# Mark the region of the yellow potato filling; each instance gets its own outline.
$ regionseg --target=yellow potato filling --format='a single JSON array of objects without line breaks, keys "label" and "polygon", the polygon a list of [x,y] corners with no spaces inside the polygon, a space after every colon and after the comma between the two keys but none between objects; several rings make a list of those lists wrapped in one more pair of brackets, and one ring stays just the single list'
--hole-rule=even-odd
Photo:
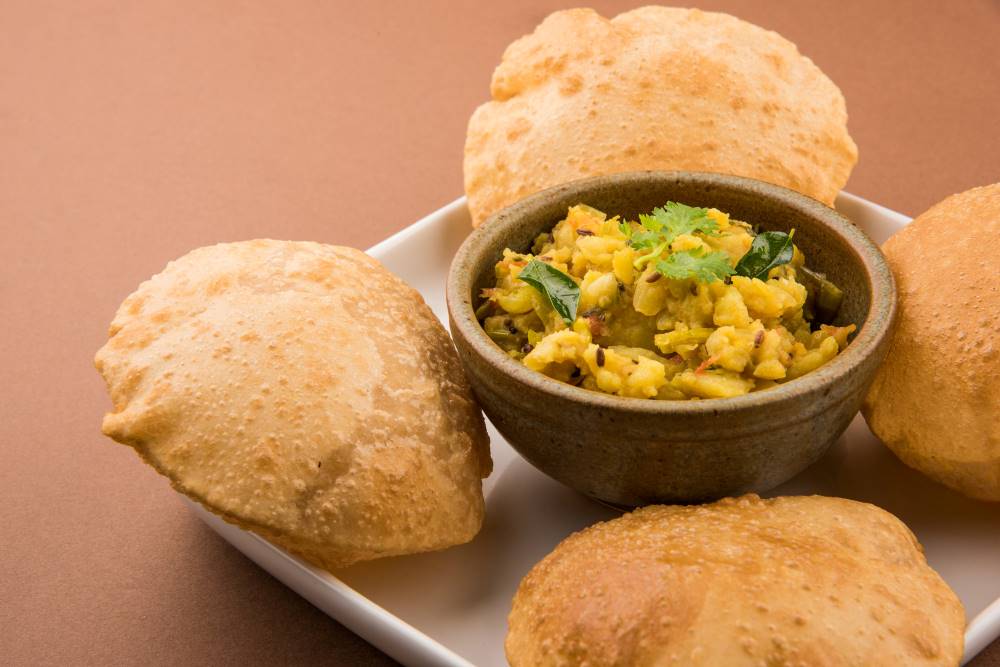
[{"label": "yellow potato filling", "polygon": [[[688,251],[701,258],[706,253],[721,253],[733,268],[750,249],[755,237],[752,227],[712,208],[706,214],[714,224],[712,234],[695,232],[676,235],[665,248],[637,249],[630,244],[628,224],[585,205],[577,205],[549,233],[538,236],[529,254],[506,249],[495,268],[496,286],[483,291],[484,301],[477,312],[487,333],[506,352],[532,370],[581,387],[625,397],[670,400],[720,398],[764,390],[819,368],[845,348],[855,325],[811,327],[805,313],[808,289],[796,278],[806,259],[796,247],[790,261],[769,271],[764,279],[728,274],[724,279],[674,278],[661,274],[653,261],[644,263],[644,255],[660,250],[663,257]],[[519,279],[520,273],[535,258],[568,275],[580,287],[576,318],[568,325],[541,291]]]}]

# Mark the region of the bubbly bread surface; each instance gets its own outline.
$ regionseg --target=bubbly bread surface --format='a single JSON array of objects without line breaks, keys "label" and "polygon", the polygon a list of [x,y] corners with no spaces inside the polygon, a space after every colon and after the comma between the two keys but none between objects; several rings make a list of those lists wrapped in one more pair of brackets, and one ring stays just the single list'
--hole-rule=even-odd
[{"label": "bubbly bread surface", "polygon": [[957,665],[963,650],[964,612],[956,596],[926,562],[914,535],[896,517],[870,504],[829,497],[784,497],[766,501],[751,495],[700,506],[650,506],[580,531],[563,541],[525,576],[514,598],[505,649],[513,667],[557,665],[624,666],[738,666]]},{"label": "bubbly bread surface", "polygon": [[993,184],[950,196],[921,215],[888,240],[883,247],[898,286],[899,306],[897,326],[887,359],[880,368],[862,411],[872,431],[904,462],[965,495],[985,500],[1000,501],[1000,344],[1000,249],[1000,184]]},{"label": "bubbly bread surface", "polygon": [[649,169],[709,171],[751,177],[788,187],[831,205],[857,160],[857,148],[848,133],[845,101],[839,89],[813,62],[782,36],[725,14],[648,5],[607,19],[587,8],[553,12],[535,30],[508,46],[492,78],[491,100],[478,108],[469,121],[464,158],[465,188],[474,224],[535,191],[588,176]]},{"label": "bubbly bread surface", "polygon": [[111,324],[109,340],[94,361],[106,381],[114,407],[103,420],[103,433],[132,447],[178,489],[231,522],[254,531],[324,568],[338,568],[359,560],[436,549],[468,541],[479,531],[485,511],[480,482],[492,468],[484,424],[448,335],[417,292],[359,250],[314,243],[258,240],[200,248],[172,262],[124,301]]}]

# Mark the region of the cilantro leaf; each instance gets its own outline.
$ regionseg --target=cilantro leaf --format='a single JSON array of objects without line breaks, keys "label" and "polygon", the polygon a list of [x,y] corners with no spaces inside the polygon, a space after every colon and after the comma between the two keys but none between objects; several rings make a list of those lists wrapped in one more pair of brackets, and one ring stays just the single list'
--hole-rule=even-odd
[{"label": "cilantro leaf", "polygon": [[700,282],[710,283],[733,274],[734,270],[729,263],[728,255],[724,252],[707,252],[702,248],[675,252],[664,259],[657,262],[654,268],[662,275],[670,279],[684,279],[693,278]]},{"label": "cilantro leaf", "polygon": [[662,236],[658,233],[644,229],[635,232],[631,235],[629,243],[634,249],[641,249],[652,248],[658,245],[662,242]]},{"label": "cilantro leaf", "polygon": [[664,225],[664,216],[657,215],[656,213],[664,210],[656,207],[653,215],[641,214],[638,217],[641,226],[650,232],[657,233],[663,229]]},{"label": "cilantro leaf", "polygon": [[573,278],[544,262],[533,258],[520,273],[518,278],[533,287],[543,295],[568,326],[572,326],[575,319],[580,296],[580,289]]},{"label": "cilantro leaf", "polygon": [[673,242],[681,235],[699,233],[709,236],[717,236],[719,231],[717,222],[708,216],[708,209],[688,206],[677,202],[667,202],[664,206],[653,209],[652,214],[639,214],[640,230],[629,235],[629,244],[634,250],[648,251],[633,261],[634,268],[640,269],[646,264],[660,260]]},{"label": "cilantro leaf", "polygon": [[[650,215],[640,214],[639,220],[646,233],[657,237],[655,242],[648,243],[645,236],[641,238],[647,244],[640,247],[651,247],[663,242],[670,244],[679,236],[686,234],[700,233],[711,236],[718,235],[718,225],[716,221],[707,216],[709,209],[689,206],[676,202],[668,202],[662,207],[655,208]],[[644,232],[633,235],[633,247],[637,247],[634,240]]]}]

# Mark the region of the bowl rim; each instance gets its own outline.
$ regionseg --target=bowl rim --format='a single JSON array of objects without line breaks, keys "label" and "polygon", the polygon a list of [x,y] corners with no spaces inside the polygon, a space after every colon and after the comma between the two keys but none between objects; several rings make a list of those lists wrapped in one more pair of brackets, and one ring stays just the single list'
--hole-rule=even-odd
[{"label": "bowl rim", "polygon": [[[491,215],[468,236],[453,257],[449,270],[446,288],[447,306],[453,337],[461,336],[484,361],[517,381],[553,399],[587,404],[596,408],[648,415],[690,416],[766,408],[808,394],[822,392],[850,374],[855,368],[879,349],[892,331],[897,309],[897,292],[891,269],[878,246],[850,220],[829,206],[793,190],[752,178],[708,172],[647,170],[623,172],[580,179],[536,192]],[[588,190],[608,186],[641,187],[643,181],[650,183],[668,181],[686,181],[702,185],[741,189],[773,200],[817,220],[847,242],[858,256],[871,292],[870,304],[864,325],[842,352],[818,369],[769,389],[733,397],[692,400],[658,400],[620,396],[586,389],[565,383],[528,368],[502,351],[488,336],[476,318],[471,293],[473,279],[470,259],[492,249],[503,230],[516,224],[523,217],[546,205],[551,198],[578,195],[584,201]]]}]

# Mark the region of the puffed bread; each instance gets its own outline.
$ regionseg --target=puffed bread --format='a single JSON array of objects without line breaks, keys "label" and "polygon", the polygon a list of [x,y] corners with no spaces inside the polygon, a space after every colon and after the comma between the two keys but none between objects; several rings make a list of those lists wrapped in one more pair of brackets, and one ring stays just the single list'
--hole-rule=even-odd
[{"label": "puffed bread", "polygon": [[762,499],[752,495],[701,506],[649,506],[569,536],[527,574],[514,597],[505,649],[512,667],[577,666],[759,666],[783,667],[820,665],[831,667],[866,665],[956,666],[963,651],[964,611],[956,596],[926,563],[920,545],[905,525],[889,513],[866,503],[820,496]]},{"label": "puffed bread", "polygon": [[103,433],[131,447],[181,491],[232,523],[253,531],[324,568],[338,568],[360,560],[442,548],[470,540],[480,528],[485,511],[480,481],[492,468],[484,424],[449,337],[417,292],[359,250],[312,243],[257,240],[198,248],[170,264],[125,300],[111,324],[110,339],[95,357],[114,404],[103,423]]},{"label": "puffed bread", "polygon": [[977,188],[946,198],[899,231],[882,247],[897,282],[899,297],[897,325],[886,361],[882,364],[861,409],[871,430],[906,464],[966,495],[983,500],[1000,501],[1000,345],[1000,252],[996,243],[1000,237],[1000,183]]},{"label": "puffed bread", "polygon": [[839,88],[815,65],[782,36],[725,14],[648,5],[606,20],[591,9],[560,10],[547,17],[535,30],[509,45],[492,77],[491,100],[478,108],[469,121],[464,158],[465,188],[474,225],[480,224],[491,214],[538,190],[589,176],[647,169],[708,171],[751,177],[788,187],[831,205],[857,160],[857,148],[848,133],[845,103]]}]

